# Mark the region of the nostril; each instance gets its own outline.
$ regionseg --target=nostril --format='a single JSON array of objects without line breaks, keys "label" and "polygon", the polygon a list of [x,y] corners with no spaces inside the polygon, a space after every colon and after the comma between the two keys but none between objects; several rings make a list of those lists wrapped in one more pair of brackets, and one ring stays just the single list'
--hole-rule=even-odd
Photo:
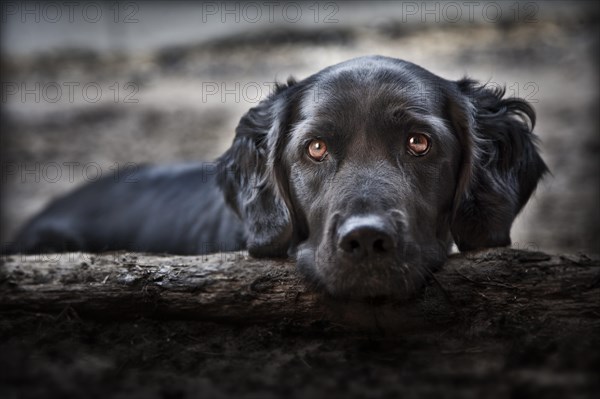
[{"label": "nostril", "polygon": [[360,241],[356,239],[350,238],[352,237],[347,237],[346,239],[342,239],[339,245],[342,250],[347,253],[352,254],[358,255],[362,249]]},{"label": "nostril", "polygon": [[386,247],[383,239],[376,239],[373,243],[373,249],[375,253],[382,253],[387,251],[387,249]]}]

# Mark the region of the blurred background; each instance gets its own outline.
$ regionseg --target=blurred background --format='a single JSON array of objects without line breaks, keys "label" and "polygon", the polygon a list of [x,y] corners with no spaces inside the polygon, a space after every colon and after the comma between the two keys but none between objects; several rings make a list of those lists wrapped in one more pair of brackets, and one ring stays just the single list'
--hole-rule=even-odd
[{"label": "blurred background", "polygon": [[536,129],[544,159],[552,170],[513,227],[513,247],[558,252],[600,252],[600,191],[598,81],[599,8],[592,2],[432,2],[378,1],[365,2],[71,2],[2,2],[1,76],[2,84],[1,155],[2,180],[1,235],[3,243],[9,242],[21,224],[51,200],[85,182],[118,172],[131,164],[212,160],[229,147],[240,115],[270,93],[275,81],[283,81],[291,75],[301,79],[327,66],[358,56],[380,54],[412,61],[447,79],[457,79],[467,75],[494,85],[505,85],[508,94],[530,100],[539,114]]}]

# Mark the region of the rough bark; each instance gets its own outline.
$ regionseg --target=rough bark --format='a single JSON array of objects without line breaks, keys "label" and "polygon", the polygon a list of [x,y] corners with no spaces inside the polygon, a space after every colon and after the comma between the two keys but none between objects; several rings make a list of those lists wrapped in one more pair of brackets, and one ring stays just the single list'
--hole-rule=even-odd
[{"label": "rough bark", "polygon": [[304,325],[325,321],[344,328],[363,328],[389,332],[401,331],[419,333],[468,320],[469,328],[502,328],[502,320],[515,317],[538,321],[547,328],[558,326],[583,332],[599,331],[600,322],[600,261],[584,256],[563,256],[509,249],[493,249],[451,256],[447,264],[415,298],[401,303],[374,303],[337,301],[310,290],[296,271],[293,262],[254,259],[238,254],[228,254],[192,257],[157,256],[117,253],[100,255],[66,254],[48,256],[13,256],[4,258],[0,270],[0,310],[16,309],[43,312],[58,312],[71,308],[80,315],[102,319],[120,319],[140,316],[171,319],[178,318],[248,324],[288,320]]}]

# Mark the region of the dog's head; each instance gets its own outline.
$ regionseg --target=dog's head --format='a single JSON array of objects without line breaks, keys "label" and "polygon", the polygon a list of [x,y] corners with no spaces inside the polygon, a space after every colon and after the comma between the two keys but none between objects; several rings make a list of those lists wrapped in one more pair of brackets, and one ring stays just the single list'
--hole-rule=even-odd
[{"label": "dog's head", "polygon": [[300,82],[289,81],[241,118],[232,147],[220,158],[220,183],[228,203],[244,222],[250,255],[271,257],[295,254],[300,269],[315,282],[334,295],[351,296],[407,296],[416,290],[428,275],[444,263],[453,238],[460,250],[509,245],[511,224],[528,199],[547,168],[538,154],[532,129],[535,119],[534,111],[525,101],[515,98],[503,99],[504,91],[489,89],[470,80],[447,81],[409,62],[383,57],[363,57],[329,67]]}]

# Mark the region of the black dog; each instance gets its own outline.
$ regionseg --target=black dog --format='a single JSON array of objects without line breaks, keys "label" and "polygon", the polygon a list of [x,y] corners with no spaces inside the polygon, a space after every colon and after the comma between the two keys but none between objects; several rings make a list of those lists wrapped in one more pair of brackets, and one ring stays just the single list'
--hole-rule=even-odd
[{"label": "black dog", "polygon": [[532,130],[536,116],[530,104],[519,98],[503,99],[504,91],[488,88],[468,79],[448,81],[403,60],[375,56],[359,58],[331,66],[300,82],[289,81],[241,118],[232,147],[215,164],[198,164],[175,168],[143,167],[129,177],[129,183],[108,178],[86,186],[54,202],[26,226],[17,239],[16,248],[20,252],[125,250],[194,254],[247,248],[256,257],[296,256],[299,269],[332,294],[356,296],[407,295],[419,287],[425,277],[444,263],[453,238],[460,250],[510,245],[510,226],[547,169],[537,151]]}]

